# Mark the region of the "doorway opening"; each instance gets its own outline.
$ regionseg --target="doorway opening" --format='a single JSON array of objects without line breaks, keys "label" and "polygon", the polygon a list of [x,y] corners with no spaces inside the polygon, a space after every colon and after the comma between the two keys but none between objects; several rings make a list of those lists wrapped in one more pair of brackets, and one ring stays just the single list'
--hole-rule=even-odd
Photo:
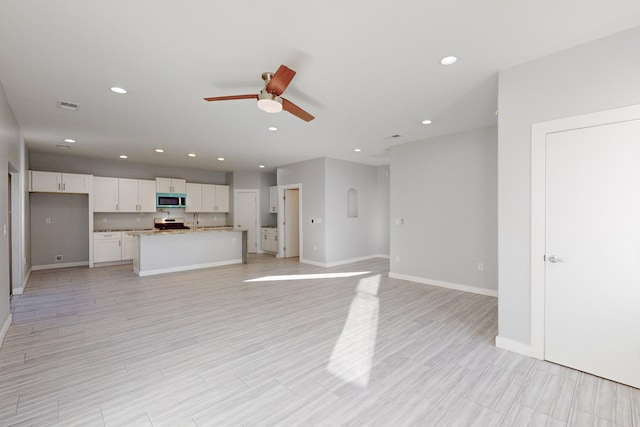
[{"label": "doorway opening", "polygon": [[234,195],[234,224],[236,228],[247,229],[247,249],[248,253],[254,253],[258,252],[259,232],[260,228],[259,219],[259,190],[251,189],[246,190],[235,190]]},{"label": "doorway opening", "polygon": [[302,184],[294,184],[292,185],[280,186],[279,195],[280,193],[280,212],[283,212],[282,218],[280,218],[278,226],[281,239],[279,239],[279,257],[284,258],[290,258],[294,257],[303,258],[302,244],[303,240],[302,231],[301,209],[302,205]]}]

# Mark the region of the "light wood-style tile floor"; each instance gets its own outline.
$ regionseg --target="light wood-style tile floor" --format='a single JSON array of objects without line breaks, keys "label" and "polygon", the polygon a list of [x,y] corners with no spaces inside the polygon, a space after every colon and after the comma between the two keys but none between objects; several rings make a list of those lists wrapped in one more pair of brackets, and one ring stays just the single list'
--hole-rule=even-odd
[{"label": "light wood-style tile floor", "polygon": [[[497,300],[491,298],[388,278],[388,260],[372,260],[326,270],[264,255],[253,255],[249,264],[143,278],[133,276],[130,265],[90,269],[78,268],[33,272],[25,293],[12,300],[13,323],[0,350],[0,425],[50,426],[337,426],[341,425],[402,426],[640,426],[640,391],[566,368],[497,349],[493,344],[497,329]],[[356,276],[325,277],[312,274],[363,272]],[[267,276],[285,276],[249,282]]]}]

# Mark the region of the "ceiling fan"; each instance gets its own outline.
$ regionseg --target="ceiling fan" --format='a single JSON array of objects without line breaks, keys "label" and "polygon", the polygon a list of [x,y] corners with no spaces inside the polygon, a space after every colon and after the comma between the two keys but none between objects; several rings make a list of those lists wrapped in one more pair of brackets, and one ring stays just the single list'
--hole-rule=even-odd
[{"label": "ceiling fan", "polygon": [[257,106],[262,110],[271,113],[276,113],[284,110],[294,115],[299,118],[308,122],[314,119],[314,116],[299,107],[281,96],[286,89],[296,73],[295,71],[282,64],[275,73],[269,72],[262,73],[262,78],[266,84],[259,94],[245,95],[237,95],[203,98],[207,101],[220,101],[246,99],[257,99]]}]

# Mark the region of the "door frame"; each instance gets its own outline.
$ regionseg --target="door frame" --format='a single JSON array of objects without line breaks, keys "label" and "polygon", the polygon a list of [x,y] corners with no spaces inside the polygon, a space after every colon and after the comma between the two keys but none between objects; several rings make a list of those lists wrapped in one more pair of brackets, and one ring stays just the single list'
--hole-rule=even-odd
[{"label": "door frame", "polygon": [[544,361],[545,353],[545,276],[546,264],[545,260],[546,240],[545,235],[546,221],[546,138],[548,134],[640,119],[640,104],[630,106],[581,115],[533,124],[531,130],[531,203],[530,207],[531,217],[530,278],[531,293],[530,318],[530,355]]},{"label": "door frame", "polygon": [[299,190],[298,212],[299,222],[299,254],[298,259],[300,260],[304,259],[303,246],[304,239],[303,238],[303,225],[304,225],[302,212],[303,210],[303,192],[301,183],[296,184],[280,185],[278,187],[278,212],[279,212],[277,225],[278,235],[278,249],[277,258],[284,258],[285,255],[284,250],[284,243],[285,239],[282,238],[285,232],[284,221],[286,220],[285,215],[284,195],[286,190],[297,189]]},{"label": "door frame", "polygon": [[234,189],[234,199],[233,214],[234,218],[233,223],[236,228],[238,223],[237,220],[237,215],[238,211],[237,207],[238,193],[242,192],[245,193],[254,193],[256,197],[256,246],[256,253],[263,253],[260,245],[261,241],[260,235],[261,227],[260,204],[261,206],[260,193],[260,189]]}]

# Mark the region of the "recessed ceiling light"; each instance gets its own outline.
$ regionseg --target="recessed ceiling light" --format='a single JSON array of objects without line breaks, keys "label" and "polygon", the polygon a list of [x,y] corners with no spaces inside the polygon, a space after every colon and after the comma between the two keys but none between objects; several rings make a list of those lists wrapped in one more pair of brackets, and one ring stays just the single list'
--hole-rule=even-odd
[{"label": "recessed ceiling light", "polygon": [[122,94],[126,94],[127,92],[127,90],[123,88],[114,86],[109,89],[115,93]]},{"label": "recessed ceiling light", "polygon": [[154,151],[158,153],[162,153],[165,151],[162,149],[158,148],[157,147]]},{"label": "recessed ceiling light", "polygon": [[451,65],[457,62],[458,58],[454,56],[447,56],[440,61],[442,65]]},{"label": "recessed ceiling light", "polygon": [[217,160],[219,161],[223,161],[226,160],[222,157],[218,157]]},{"label": "recessed ceiling light", "polygon": [[259,168],[265,168],[265,165],[259,165]]},{"label": "recessed ceiling light", "polygon": [[122,159],[126,159],[129,157],[126,155],[120,155],[119,157]]},{"label": "recessed ceiling light", "polygon": [[68,143],[72,143],[70,144],[76,143],[76,140],[68,138],[63,140],[65,141],[63,142]]},{"label": "recessed ceiling light", "polygon": [[59,149],[70,149],[70,147],[65,145],[57,145],[55,146]]},{"label": "recessed ceiling light", "polygon": [[188,156],[191,157],[196,157],[196,154],[192,153],[188,153]]},{"label": "recessed ceiling light", "polygon": [[427,119],[423,120],[421,123],[424,125],[428,125],[432,124],[432,121]]},{"label": "recessed ceiling light", "polygon": [[274,126],[272,126],[268,127],[269,132],[270,131],[274,131],[272,132],[278,131],[278,128]]},{"label": "recessed ceiling light", "polygon": [[354,149],[354,152],[358,152],[358,153],[362,151],[362,149],[358,148]]}]

